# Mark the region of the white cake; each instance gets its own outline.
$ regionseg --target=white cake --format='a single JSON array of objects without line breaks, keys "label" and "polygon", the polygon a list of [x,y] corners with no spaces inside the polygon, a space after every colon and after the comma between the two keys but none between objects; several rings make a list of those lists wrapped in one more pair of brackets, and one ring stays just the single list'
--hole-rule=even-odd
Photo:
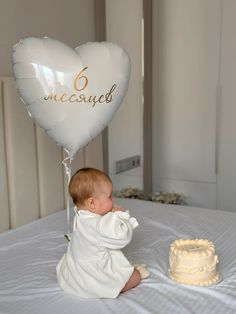
[{"label": "white cake", "polygon": [[196,239],[192,240],[188,239],[180,239],[173,242],[170,247],[169,258],[169,265],[168,274],[171,279],[176,281],[180,283],[187,284],[204,286],[211,285],[219,281],[219,274],[216,270],[216,265],[218,262],[218,257],[215,253],[215,249],[213,243],[205,239]]}]

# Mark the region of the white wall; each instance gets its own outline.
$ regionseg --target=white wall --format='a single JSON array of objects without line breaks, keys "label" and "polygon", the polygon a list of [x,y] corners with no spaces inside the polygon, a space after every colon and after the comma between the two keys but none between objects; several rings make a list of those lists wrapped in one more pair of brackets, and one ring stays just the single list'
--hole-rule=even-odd
[{"label": "white wall", "polygon": [[60,40],[73,47],[75,47],[85,42],[94,40],[94,0],[66,0],[68,1],[60,0],[22,0],[18,1],[12,0],[0,0],[0,76],[11,76],[12,72],[11,67],[11,59],[12,47],[22,38],[30,36],[48,36]]},{"label": "white wall", "polygon": [[236,113],[236,39],[235,35],[236,23],[236,0],[228,0],[223,2],[222,19],[223,20],[222,27],[222,42],[221,75],[221,101],[219,131],[218,167],[217,190],[217,206],[219,209],[223,209],[236,212],[236,200],[235,196],[236,178],[236,127],[235,121]]},{"label": "white wall", "polygon": [[131,60],[131,77],[128,92],[123,103],[110,124],[108,129],[109,135],[109,173],[113,181],[114,186],[114,190],[118,190],[128,186],[143,188],[143,166],[119,174],[115,174],[115,161],[135,155],[141,155],[141,162],[143,165],[143,108],[142,97],[143,93],[142,78],[142,0],[106,0],[106,6],[107,41],[115,42],[127,51]]},{"label": "white wall", "polygon": [[157,191],[162,190],[179,192],[185,194],[189,204],[198,206],[216,208],[216,175],[215,171],[216,161],[216,115],[220,44],[220,0],[180,0],[176,1],[168,0],[153,1],[153,104],[153,190]]}]

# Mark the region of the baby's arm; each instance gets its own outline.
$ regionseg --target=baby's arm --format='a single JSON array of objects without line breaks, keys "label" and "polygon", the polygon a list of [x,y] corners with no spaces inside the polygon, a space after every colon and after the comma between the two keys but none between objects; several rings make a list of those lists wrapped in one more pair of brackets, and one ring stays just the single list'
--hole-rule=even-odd
[{"label": "baby's arm", "polygon": [[134,229],[139,225],[136,219],[137,218],[131,217],[130,218],[129,212],[130,211],[118,205],[114,205],[113,210],[112,208],[112,212],[125,212],[125,214],[121,213],[118,213],[118,215],[122,218],[129,218],[129,220],[132,225],[133,229]]},{"label": "baby's arm", "polygon": [[97,231],[102,245],[108,248],[115,249],[119,249],[124,247],[131,241],[133,233],[133,229],[134,229],[138,226],[138,222],[135,218],[130,216],[128,212],[117,211],[115,212],[110,212],[105,215],[101,217],[97,225]]}]

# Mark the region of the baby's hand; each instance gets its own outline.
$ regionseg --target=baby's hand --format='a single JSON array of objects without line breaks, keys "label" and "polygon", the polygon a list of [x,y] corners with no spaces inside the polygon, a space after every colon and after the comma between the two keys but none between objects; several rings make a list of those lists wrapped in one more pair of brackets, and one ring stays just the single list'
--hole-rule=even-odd
[{"label": "baby's hand", "polygon": [[114,205],[113,209],[112,207],[112,212],[119,211],[126,211],[126,209],[120,206],[116,205]]}]

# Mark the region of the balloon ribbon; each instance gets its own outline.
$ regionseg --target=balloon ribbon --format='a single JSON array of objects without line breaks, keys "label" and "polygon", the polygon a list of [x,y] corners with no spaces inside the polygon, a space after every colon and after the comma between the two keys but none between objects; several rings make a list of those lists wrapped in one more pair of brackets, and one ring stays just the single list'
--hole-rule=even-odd
[{"label": "balloon ribbon", "polygon": [[67,234],[64,235],[64,236],[67,240],[69,242],[71,237],[70,234],[70,206],[69,195],[68,188],[69,190],[69,185],[71,177],[71,163],[72,159],[70,157],[66,157],[62,162],[62,163],[64,167],[65,174],[67,178],[67,192],[66,196],[67,212]]}]

